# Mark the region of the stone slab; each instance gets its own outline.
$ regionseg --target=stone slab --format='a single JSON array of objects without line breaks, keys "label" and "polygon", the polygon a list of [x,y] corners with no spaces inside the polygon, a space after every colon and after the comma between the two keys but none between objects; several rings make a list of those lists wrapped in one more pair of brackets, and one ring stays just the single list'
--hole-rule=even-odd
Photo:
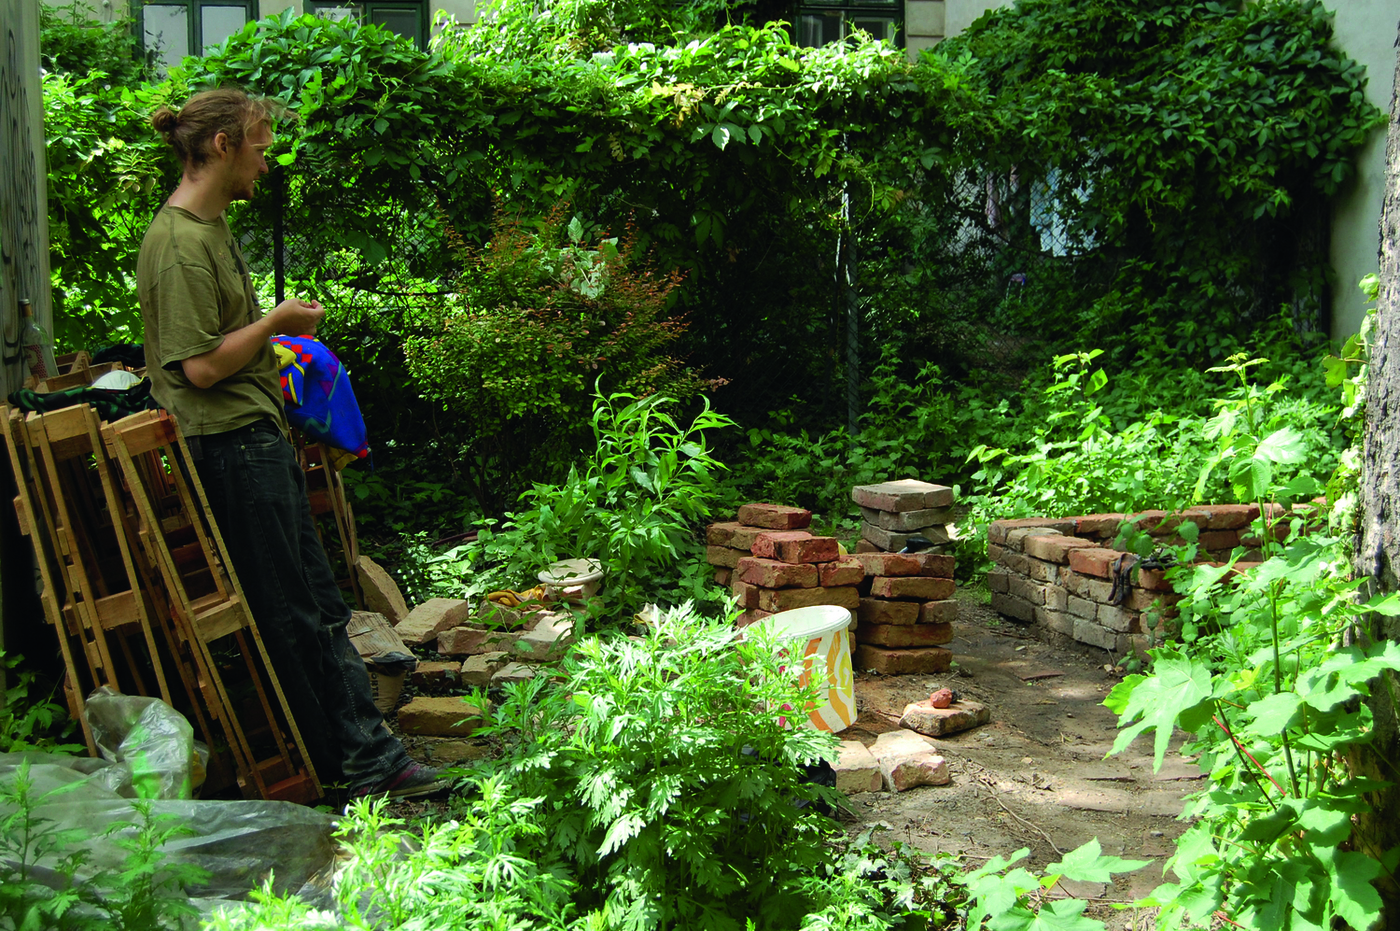
[{"label": "stone slab", "polygon": [[397,718],[399,727],[404,733],[427,736],[468,736],[482,725],[482,714],[480,709],[458,697],[418,696],[398,710]]},{"label": "stone slab", "polygon": [[931,737],[944,737],[986,724],[990,721],[990,709],[981,703],[969,700],[956,702],[945,708],[934,708],[928,699],[906,705],[899,724],[903,727]]},{"label": "stone slab", "polygon": [[833,767],[836,774],[836,789],[847,795],[863,792],[879,791],[883,784],[883,778],[878,763],[872,753],[860,741],[844,740],[840,744],[838,758]]},{"label": "stone slab", "polygon": [[404,619],[394,626],[394,630],[404,642],[410,645],[422,645],[431,641],[441,632],[464,623],[471,615],[470,602],[460,599],[432,598],[412,609]]}]

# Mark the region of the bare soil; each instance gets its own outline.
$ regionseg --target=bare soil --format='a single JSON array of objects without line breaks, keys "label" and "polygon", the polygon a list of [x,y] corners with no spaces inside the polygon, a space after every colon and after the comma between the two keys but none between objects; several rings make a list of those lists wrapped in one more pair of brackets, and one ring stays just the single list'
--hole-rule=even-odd
[{"label": "bare soil", "polygon": [[[1151,913],[1113,907],[1141,898],[1163,881],[1162,864],[1188,823],[1177,820],[1186,795],[1202,787],[1199,770],[1179,757],[1180,734],[1160,771],[1154,773],[1150,738],[1142,738],[1118,756],[1106,757],[1116,735],[1116,716],[1101,704],[1121,676],[1108,652],[1060,638],[1055,644],[1038,638],[1036,629],[1002,618],[985,603],[985,590],[959,589],[960,612],[953,644],[956,664],[951,673],[934,676],[885,676],[857,673],[858,722],[839,736],[872,744],[880,733],[897,729],[905,705],[946,686],[991,708],[990,724],[934,742],[948,762],[953,783],[940,787],[920,787],[900,793],[873,792],[850,795],[846,826],[853,834],[873,822],[888,828],[876,838],[902,841],[927,853],[952,852],[969,867],[1029,847],[1028,869],[1041,869],[1094,837],[1106,854],[1156,862],[1109,884],[1063,882],[1050,893],[1091,900],[1089,914],[1107,923],[1110,931],[1151,928]],[[404,737],[414,757],[439,765],[451,765],[489,752],[483,741]],[[445,801],[399,802],[391,807],[401,818],[446,817]],[[402,700],[418,692],[410,685]]]},{"label": "bare soil", "polygon": [[1106,757],[1116,735],[1116,716],[1101,703],[1121,677],[1109,653],[1070,641],[1054,645],[1036,638],[1034,629],[1002,618],[982,602],[984,594],[960,589],[954,670],[939,676],[887,676],[856,674],[858,721],[840,736],[871,744],[880,733],[897,729],[905,704],[926,698],[930,691],[946,686],[991,708],[991,723],[935,742],[951,768],[951,786],[915,788],[901,793],[860,793],[849,798],[852,811],[862,824],[882,822],[890,826],[887,835],[929,853],[951,852],[973,865],[1029,847],[1028,867],[1041,868],[1095,837],[1106,854],[1157,861],[1142,870],[1116,878],[1114,884],[1064,883],[1055,892],[1092,900],[1092,913],[1115,929],[1145,926],[1148,915],[1113,909],[1109,903],[1126,903],[1145,895],[1162,882],[1162,864],[1189,823],[1178,821],[1185,795],[1202,787],[1200,772],[1178,755],[1179,734],[1160,771],[1154,773],[1151,738],[1141,738],[1117,756]]}]

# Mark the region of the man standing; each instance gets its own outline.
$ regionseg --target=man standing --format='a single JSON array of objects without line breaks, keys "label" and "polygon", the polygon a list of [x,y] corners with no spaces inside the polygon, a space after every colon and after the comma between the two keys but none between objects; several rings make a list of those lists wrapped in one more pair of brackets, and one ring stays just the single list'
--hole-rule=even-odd
[{"label": "man standing", "polygon": [[232,201],[251,199],[257,179],[268,170],[263,152],[272,144],[271,124],[277,105],[230,87],[194,94],[177,113],[163,106],[150,119],[183,164],[182,181],[152,222],[140,250],[137,279],[145,333],[146,360],[155,399],[173,414],[190,443],[195,465],[293,715],[322,781],[345,781],[353,795],[422,796],[447,788],[439,772],[411,761],[373,703],[367,670],[345,631],[350,616],[311,521],[304,477],[289,442],[272,335],[312,335],[325,312],[317,302],[289,298],[265,316],[258,307],[243,256],[222,214]]}]

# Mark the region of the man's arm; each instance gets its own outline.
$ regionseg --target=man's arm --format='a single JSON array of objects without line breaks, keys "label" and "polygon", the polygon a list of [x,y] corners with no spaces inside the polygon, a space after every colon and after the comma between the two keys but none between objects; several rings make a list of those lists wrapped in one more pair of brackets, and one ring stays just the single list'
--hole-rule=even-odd
[{"label": "man's arm", "polygon": [[293,298],[285,301],[271,312],[253,323],[227,334],[216,348],[181,361],[182,370],[190,382],[198,388],[206,389],[241,370],[273,335],[312,335],[325,312],[319,302]]}]

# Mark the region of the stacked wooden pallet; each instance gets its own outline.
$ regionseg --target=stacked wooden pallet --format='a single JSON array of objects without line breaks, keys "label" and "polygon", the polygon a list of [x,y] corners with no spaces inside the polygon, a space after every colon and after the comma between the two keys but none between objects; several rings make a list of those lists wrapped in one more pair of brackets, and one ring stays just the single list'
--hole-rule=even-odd
[{"label": "stacked wooden pallet", "polygon": [[[7,446],[19,493],[15,503],[22,531],[32,539],[43,587],[41,598],[46,619],[55,629],[66,670],[65,696],[72,716],[83,723],[83,698],[94,687],[105,684],[127,693],[159,696],[186,714],[212,752],[206,794],[236,784],[245,796],[311,802],[323,793],[230,562],[184,442],[173,419],[163,411],[146,411],[109,424],[101,422],[95,410],[82,404],[54,412],[28,414],[2,407]],[[84,722],[84,735],[91,750],[96,746]]]}]

